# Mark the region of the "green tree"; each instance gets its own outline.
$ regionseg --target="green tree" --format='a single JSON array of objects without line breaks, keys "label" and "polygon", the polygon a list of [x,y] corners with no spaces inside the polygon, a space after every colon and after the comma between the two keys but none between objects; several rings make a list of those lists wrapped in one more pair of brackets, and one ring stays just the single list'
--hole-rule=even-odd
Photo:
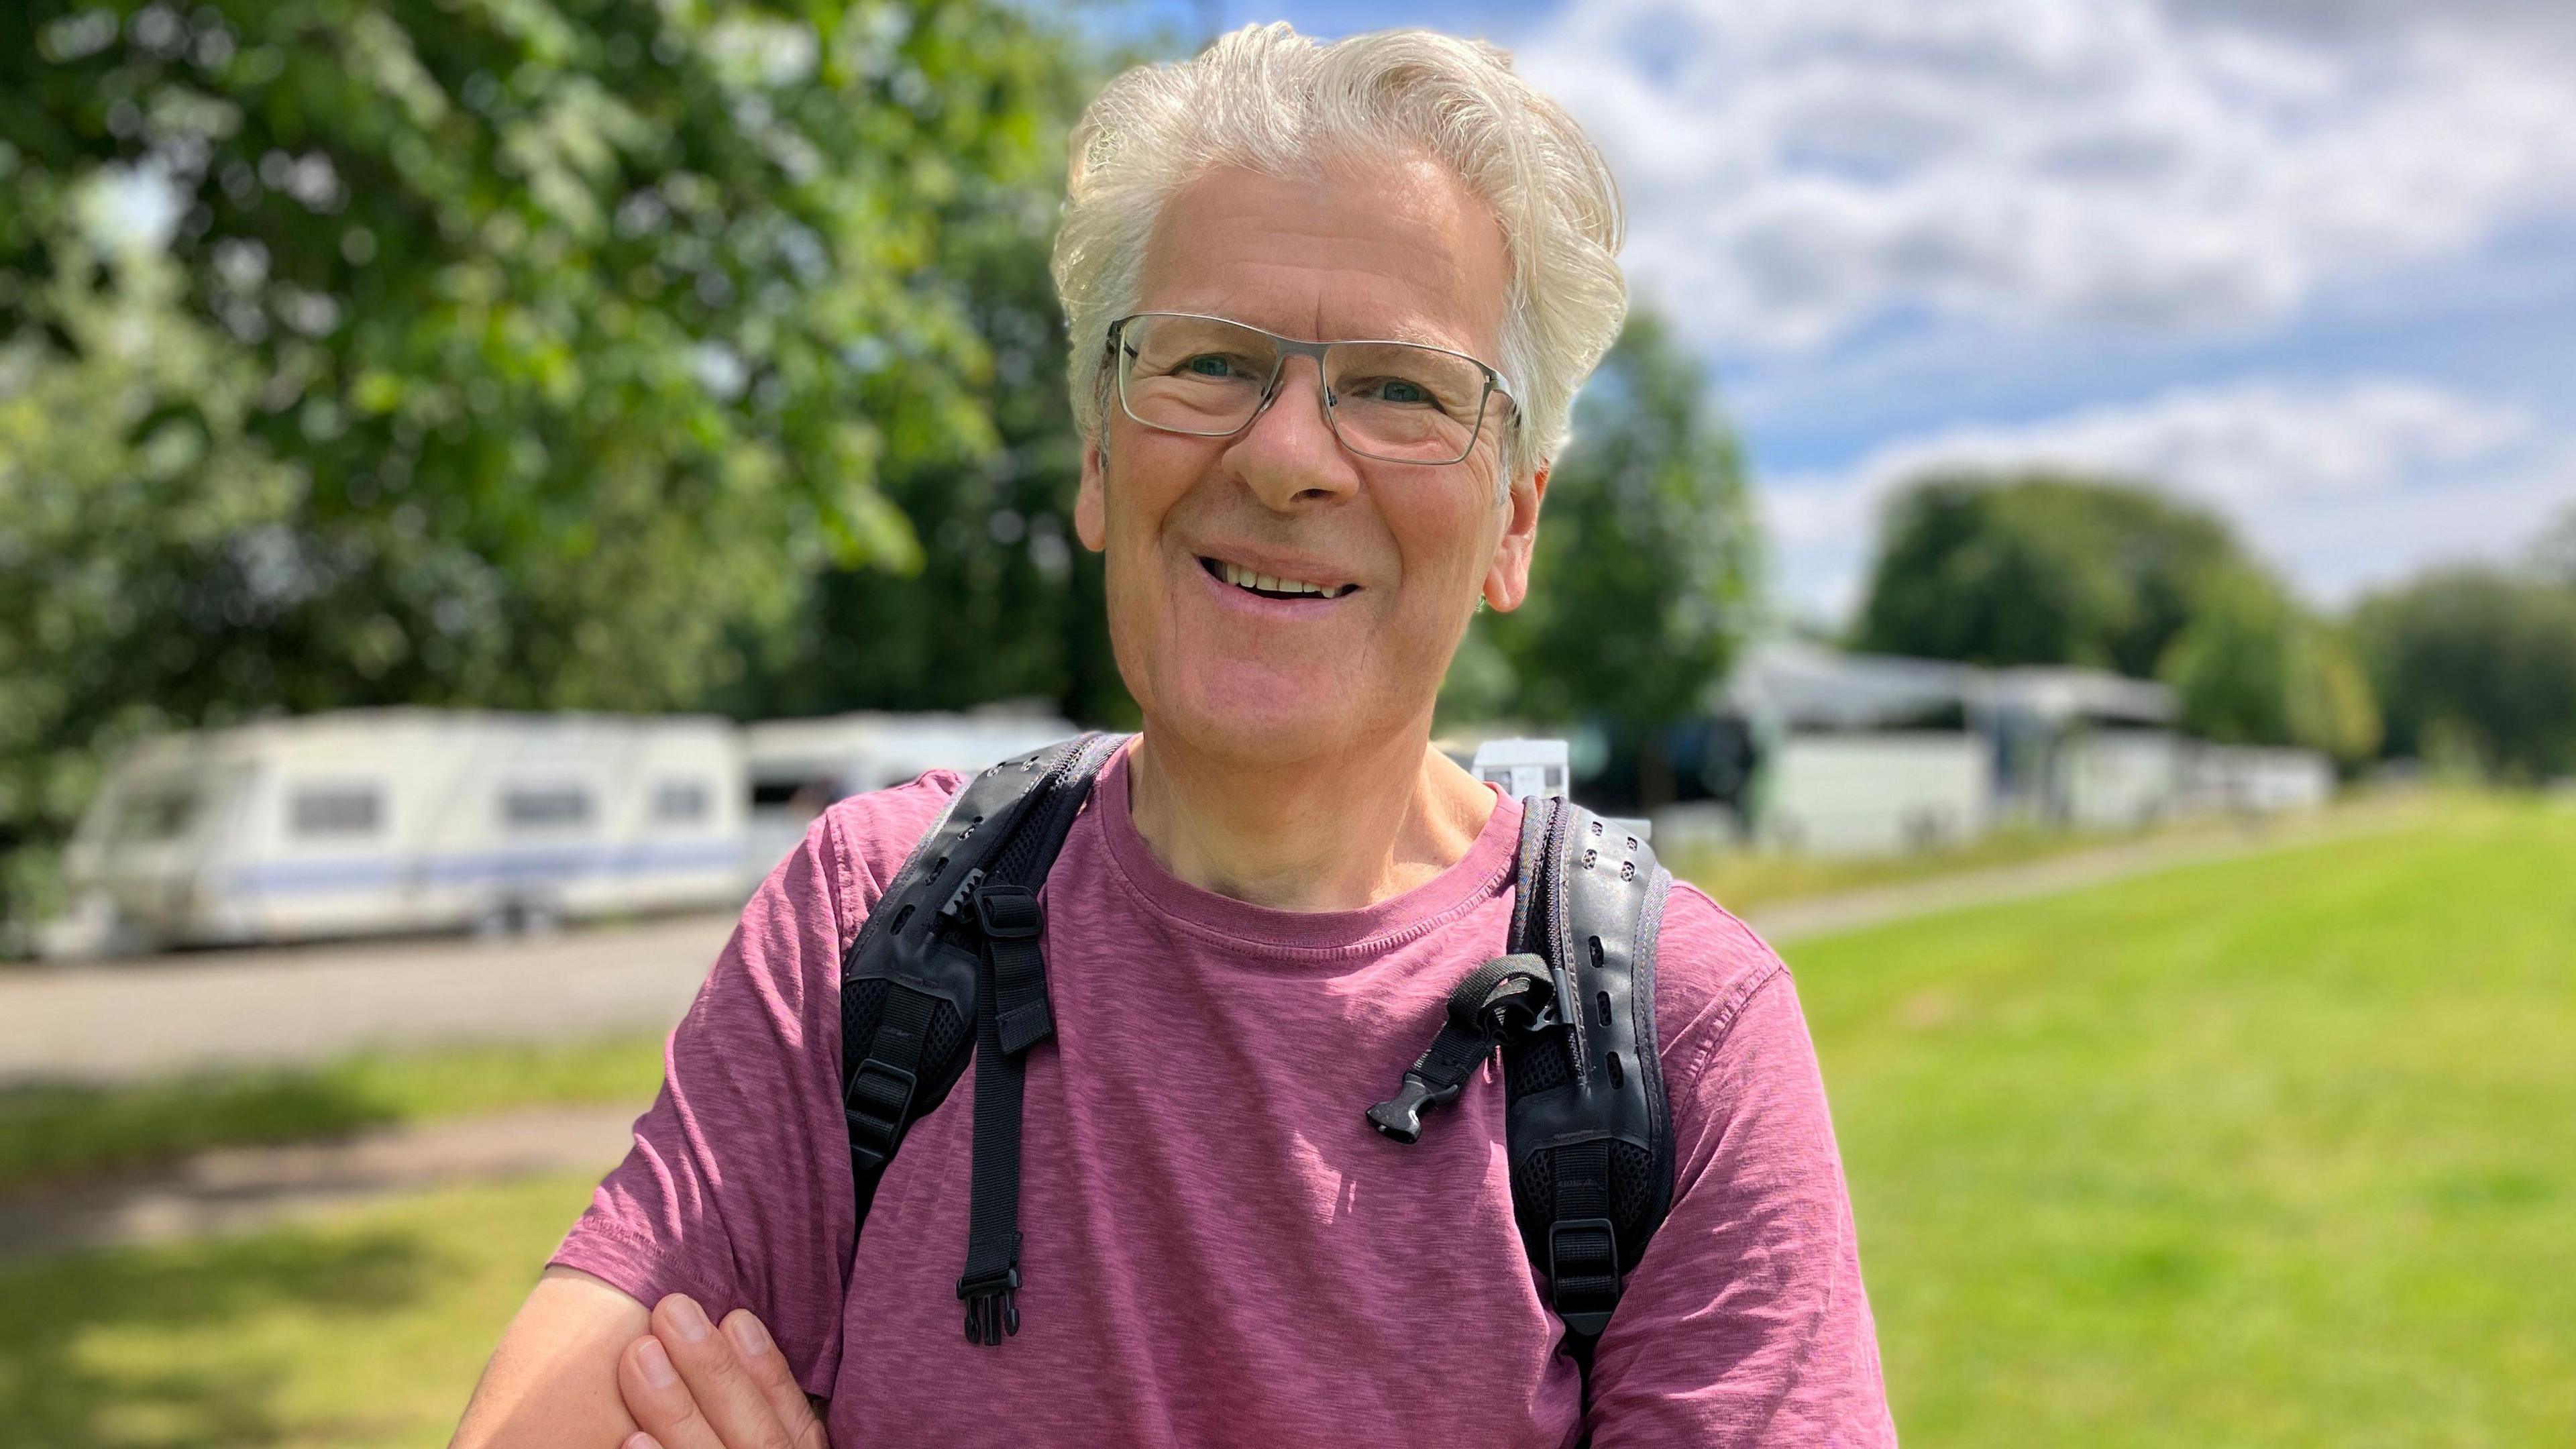
[{"label": "green tree", "polygon": [[[992,364],[971,392],[993,420],[997,448],[922,447],[891,453],[880,468],[879,485],[925,543],[914,568],[836,567],[825,571],[785,648],[749,679],[738,710],[746,715],[814,713],[847,708],[950,709],[1009,698],[1040,700],[1086,722],[1132,723],[1134,713],[1108,640],[1101,561],[1073,539],[1068,512],[1078,476],[1079,448],[1065,386],[1068,342],[1047,264],[1061,184],[1061,123],[1044,147],[1051,164],[1041,184],[982,185],[960,195],[942,218],[942,272],[953,279]],[[1055,92],[1036,114],[1070,118],[1094,86],[1083,65],[1052,61],[1024,82],[1032,92]]]},{"label": "green tree", "polygon": [[135,729],[263,712],[391,702],[653,709],[698,703],[738,683],[796,619],[818,569],[921,566],[921,543],[882,482],[926,459],[981,469],[999,452],[997,357],[947,249],[978,217],[1051,205],[1077,53],[1023,8],[1000,0],[870,0],[841,4],[631,0],[230,0],[75,7],[44,0],[0,12],[0,248],[1,569],[12,597],[0,638],[0,852],[59,837],[102,750]]},{"label": "green tree", "polygon": [[1708,378],[1655,313],[1639,308],[1577,402],[1575,442],[1552,472],[1542,510],[1530,599],[1511,615],[1485,615],[1453,670],[1453,711],[1487,710],[1560,726],[1590,718],[1606,723],[1645,752],[1643,793],[1650,804],[1670,789],[1660,783],[1654,731],[1699,709],[1708,688],[1729,666],[1746,630],[1757,583],[1758,551],[1736,442],[1712,401]]},{"label": "green tree", "polygon": [[2490,568],[2441,569],[2365,599],[2355,612],[2354,629],[2387,723],[2387,746],[2390,753],[2431,758],[2462,756],[2482,769],[2525,780],[2576,772],[2576,587]]},{"label": "green tree", "polygon": [[2314,747],[2349,765],[2368,758],[2380,742],[2380,722],[2366,680],[2349,645],[2335,631],[2305,613],[2266,576],[2250,568],[2232,568],[2204,579],[2193,617],[2168,648],[2159,673],[2176,690],[2185,729],[2220,742]]},{"label": "green tree", "polygon": [[2205,579],[2244,562],[2238,544],[2218,518],[2143,487],[2055,473],[2006,476],[1946,475],[1925,479],[1894,497],[1883,516],[1881,543],[1854,638],[1858,647],[1879,652],[1995,665],[2074,664],[2151,678],[2165,651],[2189,621]]},{"label": "green tree", "polygon": [[2576,503],[2560,510],[2530,549],[2531,568],[2545,579],[2570,588],[2576,588]]}]

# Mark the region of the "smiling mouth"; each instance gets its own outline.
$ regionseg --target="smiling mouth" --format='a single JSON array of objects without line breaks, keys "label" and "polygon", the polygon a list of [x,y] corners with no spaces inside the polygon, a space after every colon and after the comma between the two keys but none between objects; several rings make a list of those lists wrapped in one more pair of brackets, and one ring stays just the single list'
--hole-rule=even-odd
[{"label": "smiling mouth", "polygon": [[1355,583],[1321,584],[1301,580],[1258,574],[1244,567],[1202,555],[1197,561],[1210,576],[1246,592],[1273,599],[1337,599],[1355,592],[1360,586]]}]

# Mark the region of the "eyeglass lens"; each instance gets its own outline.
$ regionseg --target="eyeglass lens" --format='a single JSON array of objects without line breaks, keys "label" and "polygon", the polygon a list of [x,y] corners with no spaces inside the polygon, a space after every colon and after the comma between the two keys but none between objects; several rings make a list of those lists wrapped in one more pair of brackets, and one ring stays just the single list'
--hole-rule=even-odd
[{"label": "eyeglass lens", "polygon": [[[1488,375],[1474,361],[1439,349],[1397,342],[1336,342],[1327,347],[1324,361],[1327,413],[1338,436],[1356,453],[1391,461],[1455,463],[1472,449],[1488,393]],[[1274,339],[1258,330],[1223,320],[1145,314],[1127,320],[1119,335],[1118,380],[1123,407],[1138,421],[1169,431],[1206,436],[1228,436],[1250,423],[1280,365],[1281,351]]]}]

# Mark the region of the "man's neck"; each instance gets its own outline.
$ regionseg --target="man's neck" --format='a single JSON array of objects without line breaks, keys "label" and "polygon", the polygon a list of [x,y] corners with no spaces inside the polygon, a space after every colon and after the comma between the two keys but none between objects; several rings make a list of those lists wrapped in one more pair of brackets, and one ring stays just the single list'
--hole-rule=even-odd
[{"label": "man's neck", "polygon": [[1492,792],[1429,746],[1425,729],[1405,734],[1381,747],[1254,771],[1203,756],[1149,727],[1129,753],[1129,809],[1137,830],[1163,866],[1183,882],[1249,903],[1289,911],[1361,909],[1427,882],[1466,856],[1496,805]]}]

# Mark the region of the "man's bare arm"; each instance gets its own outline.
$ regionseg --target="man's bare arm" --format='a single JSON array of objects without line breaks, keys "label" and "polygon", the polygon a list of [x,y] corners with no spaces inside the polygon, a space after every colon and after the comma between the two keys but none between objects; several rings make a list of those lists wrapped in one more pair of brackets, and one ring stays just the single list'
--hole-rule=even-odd
[{"label": "man's bare arm", "polygon": [[647,1307],[600,1279],[571,1268],[549,1267],[508,1326],[469,1403],[449,1449],[613,1449],[638,1429],[619,1392],[618,1367],[621,1354],[651,1327]]}]

